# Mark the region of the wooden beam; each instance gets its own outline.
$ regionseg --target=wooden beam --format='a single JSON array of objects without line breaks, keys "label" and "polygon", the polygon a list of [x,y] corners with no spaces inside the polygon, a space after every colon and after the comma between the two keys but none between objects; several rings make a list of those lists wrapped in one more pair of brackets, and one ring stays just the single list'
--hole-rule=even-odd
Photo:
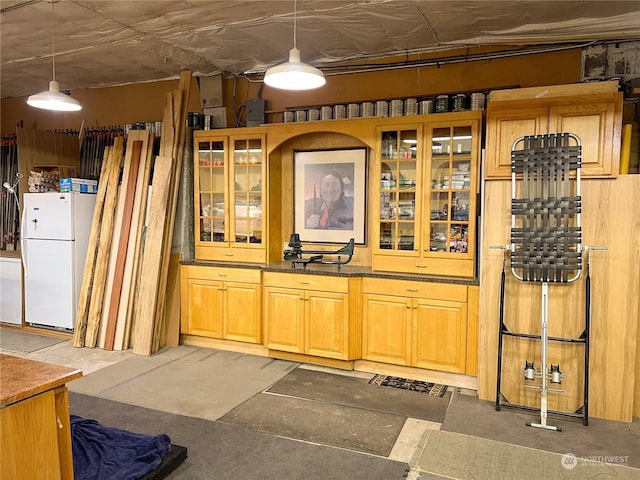
[{"label": "wooden beam", "polygon": [[158,284],[160,272],[163,243],[163,235],[167,212],[167,204],[169,195],[171,174],[173,165],[173,158],[157,156],[155,162],[147,231],[143,253],[141,268],[140,286],[133,319],[133,351],[138,354],[149,355],[153,353],[152,349],[157,297]]},{"label": "wooden beam", "polygon": [[96,258],[104,204],[107,188],[108,180],[114,167],[110,159],[111,146],[105,147],[98,188],[88,246],[81,288],[78,301],[74,334],[73,341],[73,346],[78,347],[83,347],[85,343],[88,315],[93,279]]},{"label": "wooden beam", "polygon": [[[182,71],[179,86],[177,93],[181,97],[175,99],[173,112],[175,129],[174,136],[174,143],[172,149],[174,163],[168,209],[169,218],[166,224],[164,235],[164,245],[161,270],[161,276],[158,286],[158,301],[156,307],[157,324],[155,325],[153,350],[157,351],[166,341],[167,329],[165,323],[165,309],[168,301],[167,290],[171,249],[173,237],[173,231],[184,151],[187,113],[188,103],[190,94],[191,76],[191,71]],[[179,335],[179,322],[172,323],[178,330],[170,332],[176,342]]]},{"label": "wooden beam", "polygon": [[115,350],[128,349],[134,307],[137,296],[137,283],[140,260],[142,256],[142,244],[149,192],[149,183],[153,159],[154,137],[146,130],[134,130],[129,132],[128,140],[133,141],[141,141],[143,145],[141,159],[136,184],[130,235],[127,250],[120,301],[121,307],[118,312],[114,345]]},{"label": "wooden beam", "polygon": [[133,213],[133,207],[136,183],[142,150],[143,143],[139,141],[132,141],[126,150],[131,151],[128,179],[123,179],[122,187],[125,191],[124,206],[117,248],[116,267],[113,282],[112,293],[108,307],[109,311],[104,348],[106,350],[113,350],[118,312],[120,305],[120,297],[123,280],[126,256],[131,228],[131,221]]},{"label": "wooden beam", "polygon": [[123,137],[117,137],[114,141],[114,145],[110,153],[110,160],[113,164],[111,174],[108,179],[103,215],[97,253],[89,310],[87,329],[85,337],[85,346],[92,348],[96,346],[102,311],[106,276],[112,236],[115,204],[117,199],[117,185],[123,156],[124,142]]}]

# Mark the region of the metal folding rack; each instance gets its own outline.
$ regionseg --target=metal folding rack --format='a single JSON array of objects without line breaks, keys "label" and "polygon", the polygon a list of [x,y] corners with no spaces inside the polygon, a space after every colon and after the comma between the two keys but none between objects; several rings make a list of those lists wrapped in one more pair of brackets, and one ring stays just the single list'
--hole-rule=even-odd
[{"label": "metal folding rack", "polygon": [[[559,431],[559,427],[547,425],[547,414],[553,414],[581,418],[584,425],[588,424],[590,298],[589,255],[590,250],[604,249],[600,247],[587,247],[582,245],[581,218],[581,146],[579,138],[575,134],[564,133],[522,137],[513,142],[511,158],[512,184],[511,219],[511,241],[509,245],[496,247],[504,250],[501,278],[500,297],[497,387],[495,408],[499,411],[501,406],[518,408],[540,412],[540,423],[526,423],[530,426]],[[533,362],[525,361],[524,376],[526,381],[540,380],[540,385],[525,384],[525,388],[540,389],[540,408],[510,403],[501,391],[503,336],[538,339],[541,345],[541,366],[537,371]],[[584,332],[577,338],[548,337],[548,293],[549,283],[567,284],[576,281],[581,275],[583,268],[583,251],[587,251],[586,303]],[[562,389],[549,387],[561,384],[564,377],[559,365],[547,364],[547,347],[549,342],[584,343],[584,382],[583,405],[574,413],[547,410],[548,392],[562,392]],[[508,250],[513,277],[520,281],[541,283],[541,335],[508,331],[504,321],[505,264]],[[517,145],[522,145],[522,149],[516,150]]]}]

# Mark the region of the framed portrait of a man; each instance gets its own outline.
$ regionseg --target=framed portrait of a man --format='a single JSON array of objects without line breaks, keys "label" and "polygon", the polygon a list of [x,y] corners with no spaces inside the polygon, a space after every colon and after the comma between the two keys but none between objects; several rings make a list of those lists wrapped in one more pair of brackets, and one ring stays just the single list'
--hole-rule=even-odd
[{"label": "framed portrait of a man", "polygon": [[366,175],[366,149],[352,149],[315,151],[294,151],[294,228],[302,240],[308,242],[347,243],[352,237],[357,244],[365,244],[365,197]]}]

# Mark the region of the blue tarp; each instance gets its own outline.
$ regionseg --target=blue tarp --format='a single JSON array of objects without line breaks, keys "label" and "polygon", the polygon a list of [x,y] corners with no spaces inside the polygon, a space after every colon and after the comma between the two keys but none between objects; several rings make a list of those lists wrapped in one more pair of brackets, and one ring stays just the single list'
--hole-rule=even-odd
[{"label": "blue tarp", "polygon": [[134,433],[119,429],[103,426],[95,420],[87,419],[77,416],[71,415],[71,428],[74,474],[75,480],[137,480],[156,468],[162,462],[162,457],[171,450],[171,440],[167,435],[161,434],[156,436]]}]

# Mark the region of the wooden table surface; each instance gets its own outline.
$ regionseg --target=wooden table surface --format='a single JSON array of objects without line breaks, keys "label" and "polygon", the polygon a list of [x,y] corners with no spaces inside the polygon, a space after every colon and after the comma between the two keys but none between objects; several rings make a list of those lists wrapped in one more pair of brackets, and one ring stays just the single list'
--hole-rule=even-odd
[{"label": "wooden table surface", "polygon": [[57,387],[82,376],[82,371],[77,369],[27,359],[4,354],[0,354],[0,408],[7,406],[35,395]]}]

